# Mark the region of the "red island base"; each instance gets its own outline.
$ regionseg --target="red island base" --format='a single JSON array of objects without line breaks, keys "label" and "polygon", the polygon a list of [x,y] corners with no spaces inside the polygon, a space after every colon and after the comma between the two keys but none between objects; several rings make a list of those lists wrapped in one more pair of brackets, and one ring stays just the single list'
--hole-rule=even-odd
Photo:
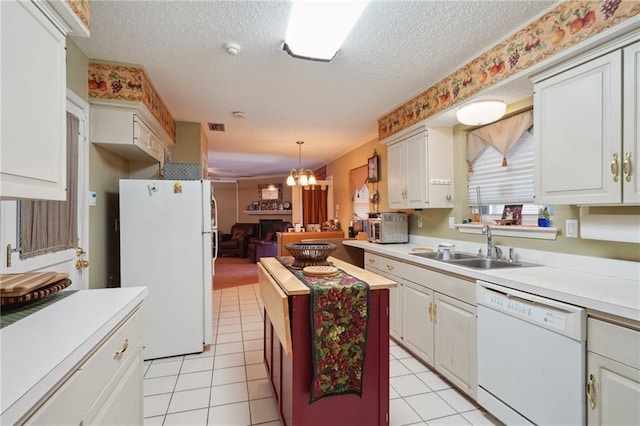
[{"label": "red island base", "polygon": [[264,360],[283,422],[287,426],[369,426],[389,424],[389,319],[388,315],[389,297],[389,289],[371,290],[362,397],[351,394],[324,397],[309,404],[310,387],[313,371],[311,345],[310,298],[309,294],[288,296],[288,300],[291,332],[292,355],[287,356],[266,309],[264,319]]}]

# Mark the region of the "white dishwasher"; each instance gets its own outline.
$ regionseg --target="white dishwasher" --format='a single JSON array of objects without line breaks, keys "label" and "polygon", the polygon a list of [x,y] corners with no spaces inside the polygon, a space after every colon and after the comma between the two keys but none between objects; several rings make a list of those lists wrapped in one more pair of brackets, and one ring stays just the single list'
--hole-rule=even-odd
[{"label": "white dishwasher", "polygon": [[507,425],[533,424],[544,425],[581,425],[586,423],[585,368],[586,313],[585,309],[482,281],[478,281],[477,295],[478,357],[478,402],[489,412]]}]

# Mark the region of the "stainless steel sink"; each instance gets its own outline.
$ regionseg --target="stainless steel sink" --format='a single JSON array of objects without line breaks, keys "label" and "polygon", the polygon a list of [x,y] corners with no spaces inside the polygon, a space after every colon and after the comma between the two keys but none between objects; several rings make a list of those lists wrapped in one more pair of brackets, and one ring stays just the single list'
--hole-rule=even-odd
[{"label": "stainless steel sink", "polygon": [[451,260],[472,259],[478,258],[474,255],[460,252],[455,252],[450,255],[450,259],[443,259],[443,252],[411,252],[410,254],[424,258],[436,260],[443,261],[447,262]]},{"label": "stainless steel sink", "polygon": [[450,261],[450,263],[462,266],[470,267],[478,269],[511,268],[516,267],[529,266],[522,263],[516,262],[511,262],[507,260],[498,259],[490,258],[476,258],[470,259],[466,259],[454,260]]},{"label": "stainless steel sink", "polygon": [[456,252],[451,254],[449,259],[443,259],[443,252],[411,252],[412,255],[434,260],[446,263],[478,269],[512,268],[531,266],[538,266],[533,264],[521,262],[511,262],[505,259],[488,258],[461,252]]}]

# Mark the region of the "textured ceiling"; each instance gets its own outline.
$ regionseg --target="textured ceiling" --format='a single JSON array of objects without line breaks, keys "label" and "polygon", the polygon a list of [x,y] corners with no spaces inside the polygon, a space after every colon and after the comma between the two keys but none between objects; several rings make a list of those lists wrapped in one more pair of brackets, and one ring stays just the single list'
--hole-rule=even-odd
[{"label": "textured ceiling", "polygon": [[[226,133],[207,131],[210,176],[223,178],[285,174],[291,167],[298,167],[298,148],[294,141],[303,140],[302,166],[315,168],[377,137],[377,119],[441,79],[485,50],[513,33],[557,2],[545,1],[374,1],[367,6],[360,20],[334,59],[329,64],[291,58],[282,48],[291,3],[282,1],[99,1],[91,1],[91,38],[73,40],[89,58],[143,65],[176,121],[225,123]],[[497,93],[510,102],[531,95],[531,84],[521,80],[503,88]],[[224,42],[236,42],[243,48],[238,56],[230,56],[223,49]],[[438,124],[456,124],[450,112],[435,119]],[[245,111],[246,119],[232,118],[232,111]]]}]

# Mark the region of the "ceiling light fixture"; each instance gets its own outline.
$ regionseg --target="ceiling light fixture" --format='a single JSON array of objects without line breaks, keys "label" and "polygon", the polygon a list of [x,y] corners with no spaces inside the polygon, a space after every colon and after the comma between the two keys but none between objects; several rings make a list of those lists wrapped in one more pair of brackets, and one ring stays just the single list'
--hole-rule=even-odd
[{"label": "ceiling light fixture", "polygon": [[506,105],[504,101],[491,99],[489,100],[481,100],[469,103],[458,108],[456,114],[458,121],[463,124],[470,125],[484,125],[498,120],[503,117],[506,111]]},{"label": "ceiling light fixture", "polygon": [[297,170],[292,168],[286,182],[287,186],[297,186],[295,185],[303,186],[316,185],[317,181],[313,173],[310,169],[304,169],[301,164],[301,148],[304,141],[297,141],[299,148],[299,169]]},{"label": "ceiling light fixture", "polygon": [[229,55],[234,56],[238,55],[239,54],[241,50],[241,46],[239,44],[231,42],[228,42],[223,45],[224,49]]},{"label": "ceiling light fixture", "polygon": [[243,119],[246,117],[246,113],[241,111],[234,111],[233,113],[232,111],[232,116],[237,119]]},{"label": "ceiling light fixture", "polygon": [[368,0],[350,1],[321,1],[295,0],[289,17],[288,26],[283,49],[292,56],[296,58],[328,62],[333,58],[368,4]]}]

